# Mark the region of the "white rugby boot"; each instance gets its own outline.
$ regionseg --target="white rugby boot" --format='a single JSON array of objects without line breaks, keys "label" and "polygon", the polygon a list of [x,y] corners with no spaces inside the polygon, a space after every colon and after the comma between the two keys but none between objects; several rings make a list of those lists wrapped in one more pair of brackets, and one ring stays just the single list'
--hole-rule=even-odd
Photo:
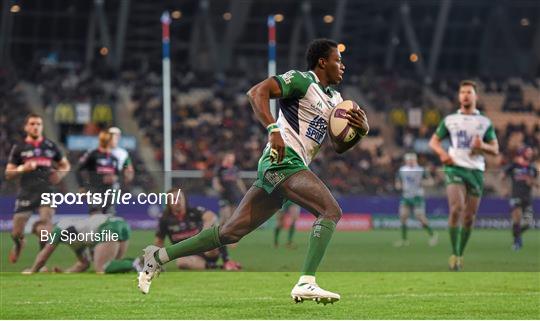
[{"label": "white rugby boot", "polygon": [[144,254],[144,262],[142,271],[138,274],[138,289],[144,294],[148,294],[152,280],[156,276],[158,276],[161,270],[161,266],[154,257],[154,253],[160,249],[160,248],[156,246],[150,245],[143,250]]},{"label": "white rugby boot", "polygon": [[304,283],[302,284],[296,284],[291,292],[291,296],[296,303],[301,303],[305,300],[312,300],[318,303],[316,304],[322,303],[325,305],[329,303],[333,303],[340,300],[340,295],[323,289],[319,287],[316,283]]}]

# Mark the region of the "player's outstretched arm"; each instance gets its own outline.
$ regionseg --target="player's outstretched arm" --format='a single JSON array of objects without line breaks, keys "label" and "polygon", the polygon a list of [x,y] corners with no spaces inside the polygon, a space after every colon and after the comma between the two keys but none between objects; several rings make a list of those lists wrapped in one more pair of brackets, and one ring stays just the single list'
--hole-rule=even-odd
[{"label": "player's outstretched arm", "polygon": [[23,273],[34,273],[39,271],[46,263],[51,254],[55,251],[57,245],[53,244],[47,243],[44,247],[38,254],[31,268],[25,270]]}]

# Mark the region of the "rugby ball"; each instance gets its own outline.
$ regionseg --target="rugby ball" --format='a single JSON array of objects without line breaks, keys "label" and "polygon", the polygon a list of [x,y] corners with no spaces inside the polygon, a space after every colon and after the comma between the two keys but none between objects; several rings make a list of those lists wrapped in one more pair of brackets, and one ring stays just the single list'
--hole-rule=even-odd
[{"label": "rugby ball", "polygon": [[354,108],[360,108],[356,102],[349,100],[347,100],[340,103],[334,107],[331,113],[329,120],[329,124],[328,128],[329,134],[332,140],[339,144],[346,144],[351,142],[356,139],[359,134],[356,130],[349,125],[347,118],[347,111]]}]

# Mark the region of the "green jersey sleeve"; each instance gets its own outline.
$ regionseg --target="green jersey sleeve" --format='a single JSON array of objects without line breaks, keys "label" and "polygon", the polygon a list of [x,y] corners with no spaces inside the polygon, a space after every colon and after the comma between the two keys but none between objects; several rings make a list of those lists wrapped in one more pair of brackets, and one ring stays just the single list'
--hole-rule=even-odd
[{"label": "green jersey sleeve", "polygon": [[62,229],[61,229],[57,226],[55,226],[52,232],[52,243],[50,239],[49,242],[54,245],[58,245],[60,243],[61,239],[61,235]]},{"label": "green jersey sleeve", "polygon": [[439,124],[435,132],[435,135],[437,135],[439,139],[442,139],[448,136],[448,130],[445,123],[445,119],[443,119]]},{"label": "green jersey sleeve", "polygon": [[487,142],[492,141],[497,139],[494,128],[492,124],[490,124],[484,135],[483,140],[485,142]]},{"label": "green jersey sleeve", "polygon": [[274,78],[278,83],[280,87],[283,98],[300,98],[304,97],[311,82],[311,78],[306,74],[296,70],[292,70],[280,75],[274,76]]}]

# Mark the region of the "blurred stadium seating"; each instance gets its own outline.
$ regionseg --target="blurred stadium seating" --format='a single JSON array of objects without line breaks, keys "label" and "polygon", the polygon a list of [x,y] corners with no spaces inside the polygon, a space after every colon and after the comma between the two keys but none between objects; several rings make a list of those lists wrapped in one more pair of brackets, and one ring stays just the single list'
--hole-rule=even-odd
[{"label": "blurred stadium seating", "polygon": [[[99,129],[112,125],[121,127],[126,135],[134,137],[138,146],[132,153],[137,173],[133,188],[157,190],[163,155],[163,136],[160,46],[160,28],[156,21],[163,10],[181,10],[181,18],[173,21],[172,34],[173,170],[203,170],[202,180],[192,187],[196,193],[209,193],[210,178],[222,152],[232,150],[236,153],[238,165],[242,170],[255,171],[260,152],[266,143],[266,134],[254,117],[245,95],[250,86],[266,77],[265,17],[275,9],[275,1],[262,1],[255,7],[250,2],[166,1],[156,5],[147,1],[132,1],[128,10],[118,3],[56,1],[52,4],[25,3],[20,12],[10,16],[15,26],[8,51],[2,54],[11,67],[0,69],[6,81],[2,83],[0,164],[5,165],[10,144],[21,135],[22,118],[31,110],[43,113],[51,127],[46,132],[67,147],[67,137],[74,135],[95,135]],[[371,121],[371,134],[352,152],[338,156],[326,145],[312,167],[339,195],[394,195],[393,178],[405,151],[418,151],[421,161],[440,182],[439,162],[427,148],[427,142],[439,121],[456,107],[456,87],[462,78],[471,77],[478,82],[481,96],[480,107],[493,120],[502,148],[502,155],[488,160],[487,194],[499,194],[496,174],[522,144],[533,146],[538,157],[540,142],[540,81],[533,57],[527,66],[499,64],[499,68],[490,68],[515,53],[496,51],[490,41],[497,31],[482,34],[477,25],[493,26],[503,7],[509,19],[508,29],[513,35],[517,52],[531,52],[534,37],[539,34],[537,3],[522,1],[494,5],[489,1],[476,1],[475,5],[459,1],[453,2],[437,73],[426,77],[418,72],[418,63],[412,62],[410,42],[398,15],[409,14],[420,44],[427,56],[433,40],[425,34],[437,26],[438,7],[427,1],[380,1],[380,5],[372,8],[367,1],[345,1],[345,11],[338,2],[306,1],[279,1],[280,12],[285,18],[278,26],[278,71],[283,72],[293,66],[302,70],[304,45],[314,36],[336,36],[348,46],[343,55],[347,70],[345,81],[340,88],[345,96],[356,100],[366,107]],[[89,27],[101,8],[110,25],[119,24],[110,33],[123,38],[124,46],[120,55],[108,48],[99,28],[93,25],[96,35],[90,40]],[[195,40],[198,24],[209,24],[215,34],[224,29],[223,57],[217,57],[211,40]],[[232,27],[222,14],[230,11],[241,20],[241,26]],[[458,37],[464,32],[486,40],[480,44]],[[126,9],[127,17],[124,34],[120,34],[119,22]],[[58,22],[62,14],[71,33],[65,34]],[[69,159],[75,164],[82,151],[68,151]],[[473,54],[492,49],[494,53],[484,60]],[[39,24],[51,23],[54,30],[35,30]],[[431,189],[430,194],[441,195],[442,187]],[[341,28],[336,34],[334,19],[340,19]],[[12,187],[3,184],[2,191],[12,191]],[[323,16],[334,14],[330,23]],[[32,18],[35,12],[42,14],[37,19]],[[77,109],[86,111],[82,117]]]}]

